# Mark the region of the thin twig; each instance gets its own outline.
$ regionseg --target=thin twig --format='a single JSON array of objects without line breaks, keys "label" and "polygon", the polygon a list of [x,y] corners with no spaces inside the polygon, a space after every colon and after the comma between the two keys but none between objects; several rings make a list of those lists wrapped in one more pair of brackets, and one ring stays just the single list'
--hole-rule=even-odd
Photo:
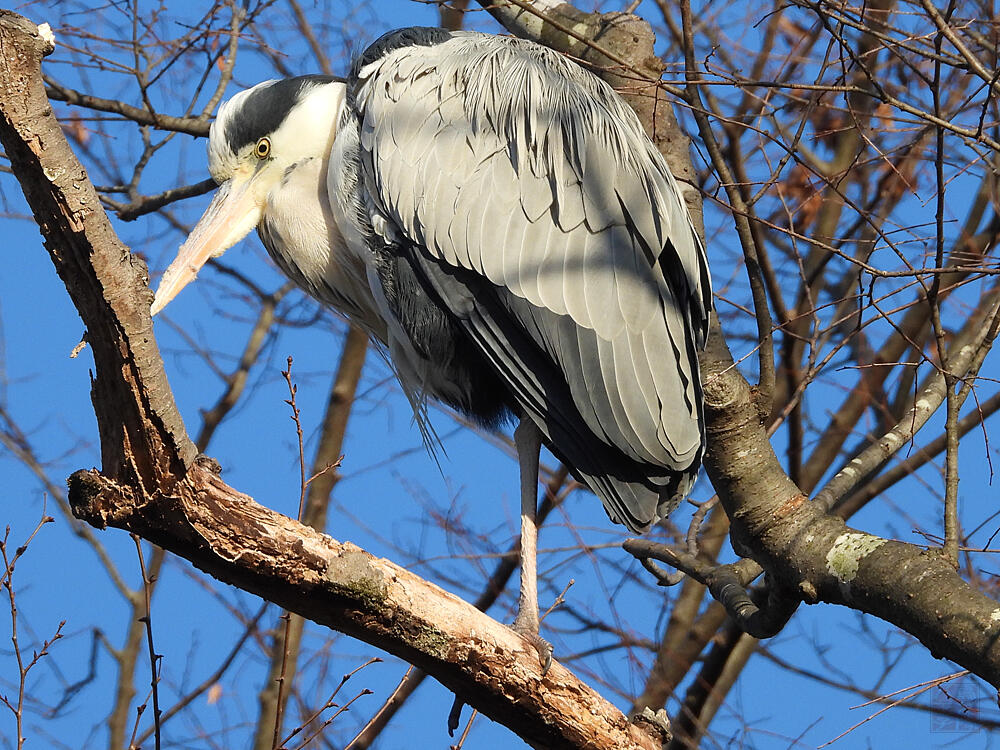
[{"label": "thin twig", "polygon": [[141,546],[141,538],[135,534],[129,534],[135,545],[143,582],[145,613],[140,619],[145,627],[151,675],[151,689],[153,709],[154,735],[154,742],[156,750],[161,750],[161,734],[158,685],[159,681],[159,656],[155,653],[151,615],[151,604],[152,582],[148,576]]}]

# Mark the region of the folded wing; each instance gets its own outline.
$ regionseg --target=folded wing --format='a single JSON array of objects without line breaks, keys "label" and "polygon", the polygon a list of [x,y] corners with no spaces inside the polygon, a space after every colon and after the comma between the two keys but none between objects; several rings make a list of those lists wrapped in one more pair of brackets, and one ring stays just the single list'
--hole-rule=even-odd
[{"label": "folded wing", "polygon": [[[689,488],[703,451],[703,421],[696,349],[704,340],[711,295],[706,259],[670,172],[630,109],[604,83],[549,50],[524,41],[477,34],[410,29],[382,39],[359,60],[348,86],[358,129],[360,182],[367,190],[369,221],[393,252],[401,253],[500,374],[523,411],[538,424],[551,447],[601,496],[611,517],[638,531],[666,513]],[[334,158],[330,171],[345,167]]]}]

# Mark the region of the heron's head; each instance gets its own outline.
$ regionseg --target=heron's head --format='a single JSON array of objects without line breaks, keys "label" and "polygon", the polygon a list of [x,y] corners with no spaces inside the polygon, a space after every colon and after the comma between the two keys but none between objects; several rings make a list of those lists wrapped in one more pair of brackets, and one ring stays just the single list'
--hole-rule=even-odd
[{"label": "heron's head", "polygon": [[344,82],[328,76],[304,76],[296,78],[264,82],[240,93],[223,103],[210,130],[208,152],[210,173],[219,186],[213,200],[165,273],[157,290],[151,311],[155,315],[190,281],[209,258],[221,255],[257,226],[266,213],[269,196],[281,187],[298,164],[310,159],[329,157],[344,97]]}]

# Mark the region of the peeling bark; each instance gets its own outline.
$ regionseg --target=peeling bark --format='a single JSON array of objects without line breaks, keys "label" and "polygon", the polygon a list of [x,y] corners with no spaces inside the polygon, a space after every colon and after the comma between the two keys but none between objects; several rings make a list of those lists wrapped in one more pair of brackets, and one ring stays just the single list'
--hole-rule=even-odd
[{"label": "peeling bark", "polygon": [[70,499],[76,516],[99,528],[110,526],[126,529],[181,555],[208,574],[275,603],[313,621],[358,638],[398,656],[426,670],[465,701],[538,747],[572,747],[657,748],[657,742],[589,687],[556,662],[542,679],[536,651],[514,632],[467,603],[388,560],[377,558],[349,542],[341,542],[261,505],[225,484],[217,475],[196,465],[175,487],[175,494],[157,497],[154,503],[94,471],[79,471],[70,478]]},{"label": "peeling bark", "polygon": [[0,92],[0,139],[41,231],[54,266],[87,326],[87,336],[95,358],[96,374],[92,384],[92,397],[99,427],[104,470],[108,475],[149,487],[178,478],[192,462],[197,452],[187,435],[172,396],[153,335],[149,307],[148,271],[143,261],[132,254],[115,233],[83,166],[75,157],[53,113],[41,82],[40,61],[51,49],[31,22],[8,11],[0,11]]}]

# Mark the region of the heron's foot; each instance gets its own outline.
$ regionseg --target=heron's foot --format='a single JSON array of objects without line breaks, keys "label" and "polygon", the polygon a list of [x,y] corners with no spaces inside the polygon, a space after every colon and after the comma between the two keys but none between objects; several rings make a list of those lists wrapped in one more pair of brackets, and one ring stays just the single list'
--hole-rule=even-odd
[{"label": "heron's foot", "polygon": [[552,660],[553,648],[551,644],[540,636],[538,632],[538,624],[522,623],[519,617],[510,627],[523,638],[535,649],[538,654],[541,667],[542,678],[544,677],[551,666]]}]

